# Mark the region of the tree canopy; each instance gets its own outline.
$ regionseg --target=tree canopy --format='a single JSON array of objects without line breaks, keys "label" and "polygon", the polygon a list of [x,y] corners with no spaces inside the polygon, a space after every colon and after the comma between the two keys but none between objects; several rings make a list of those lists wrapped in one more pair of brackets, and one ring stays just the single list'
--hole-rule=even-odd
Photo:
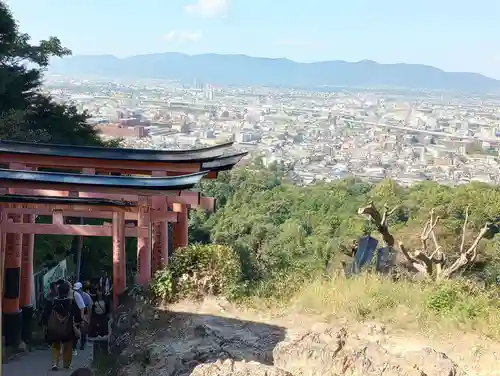
[{"label": "tree canopy", "polygon": [[[426,181],[407,188],[400,186],[389,179],[377,184],[371,184],[354,179],[347,179],[303,187],[287,182],[285,175],[279,166],[269,170],[254,165],[222,176],[216,181],[203,182],[203,194],[215,196],[221,206],[216,214],[208,217],[201,213],[191,215],[192,241],[211,242],[232,247],[239,255],[242,262],[243,277],[249,285],[256,284],[261,287],[272,288],[273,282],[285,278],[301,281],[321,273],[330,273],[345,260],[353,241],[366,233],[383,241],[371,220],[358,213],[359,209],[372,202],[381,209],[386,204],[395,210],[387,220],[396,244],[403,240],[405,248],[411,252],[421,249],[423,233],[431,211],[440,218],[433,228],[442,250],[451,264],[459,258],[461,249],[470,247],[477,235],[487,222],[491,224],[489,233],[480,240],[475,261],[462,272],[487,281],[494,281],[500,269],[500,263],[497,228],[500,217],[500,191],[498,187],[480,183],[472,183],[456,187],[449,187]],[[464,241],[461,235],[466,214],[469,218]]]},{"label": "tree canopy", "polygon": [[[62,46],[60,40],[55,37],[40,41],[37,45],[32,43],[28,34],[20,32],[19,27],[8,7],[4,1],[0,0],[0,139],[22,141],[77,145],[102,146],[119,146],[119,141],[107,142],[101,139],[98,130],[88,123],[89,115],[85,112],[79,112],[75,106],[65,103],[59,103],[42,90],[43,71],[48,67],[50,58],[60,58],[71,54],[70,50]],[[41,235],[36,237],[36,263],[60,261],[61,256],[66,256],[70,249],[75,249],[77,243],[77,236],[71,242],[66,236],[47,236]]]},{"label": "tree canopy", "polygon": [[50,57],[61,57],[71,54],[70,50],[62,46],[60,40],[54,36],[37,44],[31,44],[29,35],[20,32],[18,25],[4,0],[0,2],[0,139],[41,142],[87,145],[106,145],[99,136],[98,131],[87,123],[88,113],[81,113],[72,105],[58,103],[48,95],[42,92],[42,71],[48,66]]}]

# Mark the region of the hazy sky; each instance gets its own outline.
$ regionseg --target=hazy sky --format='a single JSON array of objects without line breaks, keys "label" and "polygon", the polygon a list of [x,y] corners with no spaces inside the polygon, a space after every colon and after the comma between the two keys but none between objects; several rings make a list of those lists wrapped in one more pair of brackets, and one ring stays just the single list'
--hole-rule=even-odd
[{"label": "hazy sky", "polygon": [[338,60],[355,61],[369,59],[384,63],[402,62],[427,64],[454,71],[474,71],[500,78],[500,0],[241,0],[6,0],[23,30],[37,40],[55,35],[76,54],[111,54],[119,56],[171,51],[193,54],[204,53],[241,53],[254,56],[285,57],[299,61]]}]

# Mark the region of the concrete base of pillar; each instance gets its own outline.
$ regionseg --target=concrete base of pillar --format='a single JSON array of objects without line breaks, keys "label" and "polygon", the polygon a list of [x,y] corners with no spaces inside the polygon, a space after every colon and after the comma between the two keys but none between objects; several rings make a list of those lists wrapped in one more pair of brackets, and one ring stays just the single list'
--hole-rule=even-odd
[{"label": "concrete base of pillar", "polygon": [[22,321],[22,315],[21,311],[14,313],[2,313],[3,323],[3,333],[5,340],[5,347],[17,347],[21,344]]},{"label": "concrete base of pillar", "polygon": [[32,328],[34,309],[31,305],[26,307],[22,307],[21,310],[22,322],[21,339],[28,345],[31,341],[33,332]]}]

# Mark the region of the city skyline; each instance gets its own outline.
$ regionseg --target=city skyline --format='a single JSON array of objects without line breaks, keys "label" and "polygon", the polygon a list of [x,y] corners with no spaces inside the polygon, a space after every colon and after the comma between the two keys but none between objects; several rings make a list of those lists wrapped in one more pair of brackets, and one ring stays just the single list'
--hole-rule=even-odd
[{"label": "city skyline", "polygon": [[499,55],[494,49],[500,34],[494,23],[500,14],[500,5],[490,0],[478,0],[473,8],[460,6],[447,0],[438,3],[422,0],[415,4],[401,4],[392,0],[383,0],[376,3],[366,1],[338,4],[321,0],[314,0],[307,3],[291,3],[278,0],[271,3],[260,0],[251,1],[203,0],[173,0],[167,5],[156,0],[149,1],[147,8],[140,3],[125,4],[112,0],[105,3],[92,0],[85,3],[71,3],[58,0],[48,1],[10,0],[8,3],[23,32],[28,32],[35,41],[55,35],[76,54],[111,54],[119,57],[170,51],[191,54],[209,53],[236,54],[278,58],[282,57],[301,62],[333,60],[359,61],[367,59],[383,63],[411,63],[431,65],[449,71],[467,71],[480,73],[500,79]]}]

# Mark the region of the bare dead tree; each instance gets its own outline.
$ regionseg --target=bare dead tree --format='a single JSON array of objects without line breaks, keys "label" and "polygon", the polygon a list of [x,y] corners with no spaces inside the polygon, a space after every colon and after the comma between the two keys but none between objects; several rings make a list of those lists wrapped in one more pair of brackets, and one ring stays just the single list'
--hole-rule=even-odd
[{"label": "bare dead tree", "polygon": [[[490,223],[486,223],[480,230],[472,244],[467,248],[465,247],[466,241],[466,235],[469,216],[469,207],[467,207],[465,213],[465,219],[462,227],[461,242],[459,252],[459,256],[451,265],[447,265],[447,258],[446,254],[438,243],[434,230],[439,220],[439,216],[435,216],[434,209],[429,212],[429,218],[426,222],[420,236],[420,241],[421,245],[420,249],[413,252],[407,249],[402,241],[399,241],[399,249],[405,259],[404,265],[410,270],[422,274],[428,278],[432,278],[438,281],[448,278],[461,269],[474,263],[477,257],[477,253],[480,240],[485,236],[490,227]],[[395,241],[393,236],[390,232],[388,224],[388,218],[397,208],[397,207],[390,210],[386,204],[381,214],[371,201],[367,206],[358,209],[358,214],[368,216],[377,227],[377,230],[382,236],[385,246],[395,248]],[[429,247],[429,241],[433,243]]]}]

